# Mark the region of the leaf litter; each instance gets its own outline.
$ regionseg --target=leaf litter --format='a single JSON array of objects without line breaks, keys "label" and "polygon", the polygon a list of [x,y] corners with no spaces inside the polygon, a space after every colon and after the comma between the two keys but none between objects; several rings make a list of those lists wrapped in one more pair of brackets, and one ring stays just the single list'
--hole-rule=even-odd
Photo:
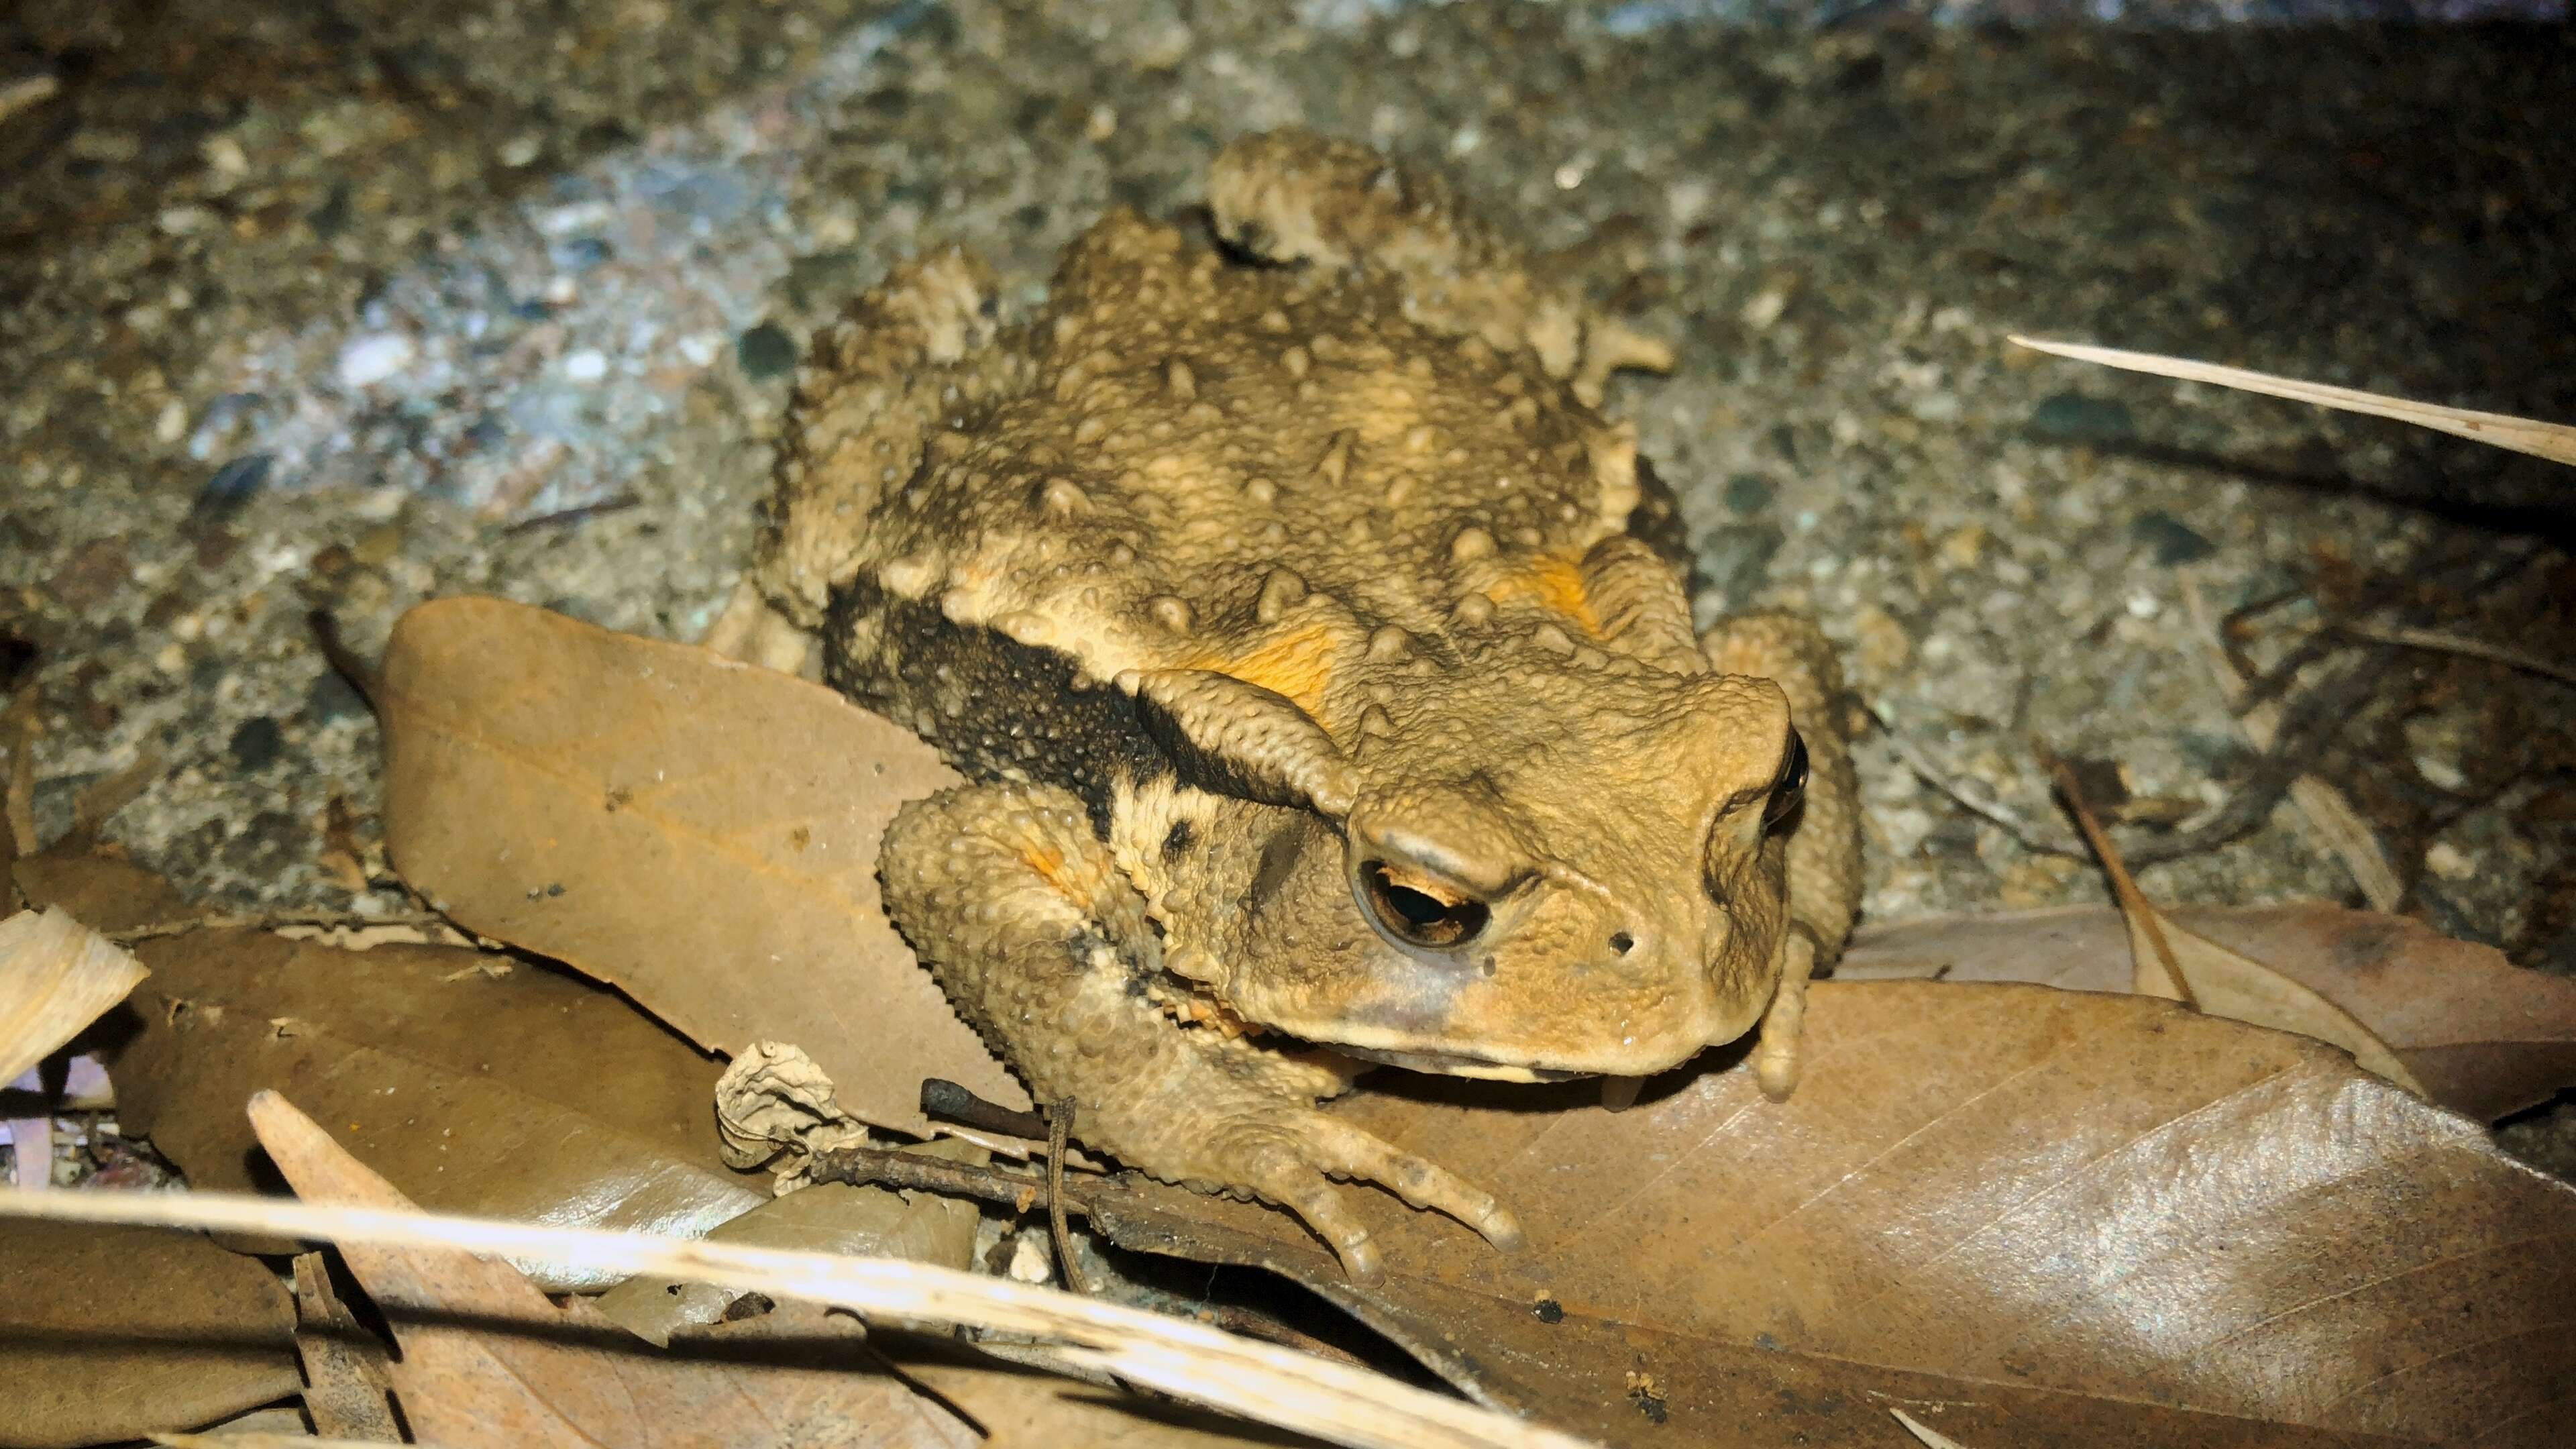
[{"label": "leaf litter", "polygon": [[[2247,908],[2181,908],[2164,913],[2177,928],[2292,978],[2348,1013],[2383,1041],[2434,1101],[2476,1119],[2492,1121],[2548,1100],[2576,1076],[2576,982],[2513,965],[2494,946],[2448,939],[2413,919],[2316,901]],[[1952,982],[2025,982],[2078,991],[2123,992],[2133,989],[2124,918],[2114,907],[2072,906],[1988,915],[1931,917],[1862,929],[1835,970],[1837,980],[1939,979]]]},{"label": "leaf litter", "polygon": [[[422,1201],[458,1210],[674,1231],[702,1231],[761,1202],[763,1185],[725,1166],[705,1117],[718,1066],[608,993],[550,970],[523,969],[496,976],[475,968],[487,957],[463,948],[395,943],[356,952],[250,929],[213,929],[139,943],[135,952],[155,973],[118,1017],[123,1039],[106,1052],[123,1127],[148,1138],[200,1188],[247,1190],[263,1185],[240,1104],[266,1086],[302,1093]],[[58,861],[50,884],[64,887],[82,872]],[[607,1283],[546,1275],[557,1288],[606,1287]],[[130,881],[129,868],[99,870],[113,881]]]},{"label": "leaf litter", "polygon": [[[2513,1166],[2470,1125],[2364,1075],[2333,1049],[2134,997],[1967,983],[1980,972],[2088,986],[2136,984],[2116,915],[1899,927],[1855,950],[1851,975],[1895,964],[1948,980],[1822,983],[1811,1018],[1820,1069],[1785,1106],[1762,1100],[1727,1056],[1652,1081],[1632,1112],[1599,1116],[1596,1091],[1380,1079],[1333,1110],[1496,1189],[1532,1228],[1533,1248],[1507,1257],[1372,1193],[1371,1219],[1397,1273],[1363,1291],[1287,1216],[1126,1177],[1083,1184],[1094,1230],[1133,1250],[1272,1268],[1343,1308],[1467,1396],[1606,1443],[1895,1444],[1894,1410],[1969,1444],[2554,1442],[2552,1406],[2576,1381],[2547,1309],[2569,1288],[2570,1190]],[[433,606],[396,638],[403,687],[388,689],[388,835],[413,884],[470,928],[610,978],[652,1013],[748,1064],[776,1044],[803,1049],[791,1113],[838,1135],[791,1131],[782,1183],[803,1182],[811,1148],[861,1140],[859,1122],[916,1129],[925,1076],[1026,1103],[884,926],[867,865],[886,816],[936,783],[912,744],[823,690],[706,656],[479,599]],[[399,941],[361,953],[229,924],[139,944],[155,975],[127,1010],[144,1025],[118,1055],[120,1108],[182,1144],[198,1101],[204,1188],[246,1155],[247,1060],[291,1066],[290,1093],[412,1072],[398,1102],[330,1101],[364,1156],[444,1206],[547,1219],[511,1194],[580,1180],[545,1163],[557,1131],[679,1176],[737,1183],[712,1131],[715,1066],[608,994],[502,956]],[[2445,1102],[2497,1112],[2567,1079],[2567,1005],[2515,968],[2404,921],[2320,907],[2245,919],[2159,918],[2344,1013]],[[1010,1371],[1023,1393],[990,1394],[991,1362],[883,1362],[855,1327],[669,1261],[663,1274],[547,1314],[591,1336],[548,1361],[575,1393],[625,1413],[664,1390],[633,1386],[719,1341],[784,1334],[864,1379],[887,1426],[1012,1422],[1061,1440],[1071,1413],[1171,1431],[1076,1383]],[[741,1218],[762,1192],[652,1226],[713,1235],[706,1253],[773,1243],[954,1262],[993,1231],[925,1167],[906,1191],[808,1185]],[[114,860],[35,854],[11,864],[14,888],[114,933],[192,915],[157,879]],[[501,1054],[411,1047],[436,1026],[419,1002],[446,1002]],[[581,1080],[620,1055],[658,1067],[592,1097]],[[403,1029],[370,1037],[371,989],[414,1004]],[[1181,1382],[1205,1367],[1129,1358],[1136,1382]],[[1053,1367],[1101,1366],[1103,1349],[1057,1349]],[[769,1423],[764,1444],[839,1443]],[[560,1282],[625,1276],[566,1260]],[[445,1386],[469,1420],[482,1389]],[[747,1162],[782,1140],[750,1133]]]}]

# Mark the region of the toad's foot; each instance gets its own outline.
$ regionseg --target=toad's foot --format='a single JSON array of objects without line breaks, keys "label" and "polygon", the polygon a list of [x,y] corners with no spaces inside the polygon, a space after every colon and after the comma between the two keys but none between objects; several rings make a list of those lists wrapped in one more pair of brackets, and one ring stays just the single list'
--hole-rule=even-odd
[{"label": "toad's foot", "polygon": [[1214,1184],[1246,1190],[1295,1212],[1335,1250],[1350,1277],[1356,1282],[1375,1282],[1383,1275],[1382,1256],[1346,1192],[1331,1185],[1333,1179],[1362,1179],[1384,1185],[1412,1207],[1439,1211],[1474,1229],[1500,1250],[1516,1250],[1524,1239],[1514,1216],[1493,1197],[1449,1171],[1312,1108],[1274,1099],[1240,1100],[1179,1114],[1169,1125],[1183,1127],[1188,1147],[1159,1166],[1141,1161],[1148,1171],[1199,1186]]},{"label": "toad's foot", "polygon": [[1446,1212],[1505,1248],[1520,1240],[1516,1223],[1491,1196],[1438,1167],[1313,1109],[1314,1101],[1346,1084],[1340,1072],[1216,1030],[1178,1026],[1154,999],[1169,983],[1143,900],[1091,829],[1081,800],[1054,786],[997,784],[958,787],[908,805],[889,829],[880,862],[888,910],[960,1010],[1018,1070],[1039,1102],[1074,1100],[1080,1139],[1155,1177],[1208,1189],[1251,1193],[1294,1210],[1331,1244],[1355,1279],[1381,1272],[1379,1254],[1333,1177],[1381,1182],[1410,1204]]}]

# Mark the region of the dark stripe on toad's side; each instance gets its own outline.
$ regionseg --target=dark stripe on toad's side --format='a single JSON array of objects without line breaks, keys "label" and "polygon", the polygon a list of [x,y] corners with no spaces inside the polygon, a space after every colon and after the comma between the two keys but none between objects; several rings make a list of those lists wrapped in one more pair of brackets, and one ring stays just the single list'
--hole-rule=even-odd
[{"label": "dark stripe on toad's side", "polygon": [[[995,630],[952,623],[934,603],[903,600],[864,576],[834,590],[823,636],[825,680],[855,701],[886,715],[928,740],[955,769],[976,779],[1017,778],[1066,787],[1084,799],[1096,830],[1106,838],[1115,782],[1143,783],[1171,773],[1173,765],[1142,726],[1131,698],[1108,684],[1076,689],[1074,659],[1059,651],[1021,643]],[[882,648],[862,656],[850,649],[858,624],[879,619]],[[953,696],[961,707],[953,716],[938,709],[941,696]]]},{"label": "dark stripe on toad's side", "polygon": [[1636,459],[1637,483],[1641,497],[1624,522],[1624,532],[1647,544],[1664,561],[1679,570],[1689,571],[1688,588],[1694,597],[1705,583],[1697,574],[1696,565],[1677,495],[1659,476],[1649,460],[1641,454]]}]

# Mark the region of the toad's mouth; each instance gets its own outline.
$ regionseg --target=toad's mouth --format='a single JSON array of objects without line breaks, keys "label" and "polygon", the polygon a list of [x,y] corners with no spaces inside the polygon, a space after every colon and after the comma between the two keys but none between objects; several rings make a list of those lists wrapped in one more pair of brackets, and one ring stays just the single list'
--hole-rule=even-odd
[{"label": "toad's mouth", "polygon": [[1559,1082],[1589,1076],[1595,1073],[1538,1068],[1457,1053],[1383,1050],[1336,1045],[1332,1050],[1353,1058],[1425,1073],[1490,1080],[1530,1083]]}]

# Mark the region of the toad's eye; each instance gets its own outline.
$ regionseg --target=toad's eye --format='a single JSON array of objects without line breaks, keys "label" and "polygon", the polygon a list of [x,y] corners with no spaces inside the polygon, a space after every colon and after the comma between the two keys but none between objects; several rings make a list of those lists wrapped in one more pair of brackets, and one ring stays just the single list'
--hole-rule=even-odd
[{"label": "toad's eye", "polygon": [[1397,941],[1420,947],[1443,949],[1458,947],[1474,939],[1485,928],[1490,912],[1482,902],[1469,898],[1441,882],[1409,874],[1401,876],[1386,861],[1365,861],[1359,869],[1359,899],[1373,926]]},{"label": "toad's eye", "polygon": [[1808,755],[1801,736],[1792,729],[1790,747],[1765,807],[1763,820],[1765,830],[1776,828],[1795,811],[1802,800],[1809,775]]}]

